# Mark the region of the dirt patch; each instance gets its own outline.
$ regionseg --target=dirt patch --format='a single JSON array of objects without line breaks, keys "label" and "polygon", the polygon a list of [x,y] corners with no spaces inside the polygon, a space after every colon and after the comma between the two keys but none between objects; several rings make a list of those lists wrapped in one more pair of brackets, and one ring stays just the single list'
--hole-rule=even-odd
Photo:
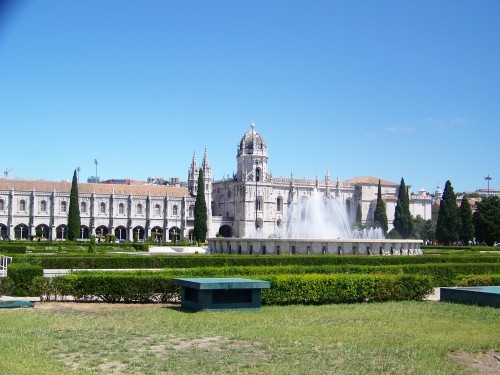
[{"label": "dirt patch", "polygon": [[80,312],[90,314],[96,314],[110,312],[124,311],[139,310],[143,311],[158,310],[165,307],[165,304],[129,304],[123,303],[111,304],[107,303],[65,302],[40,302],[35,304],[35,310],[58,312]]},{"label": "dirt patch", "polygon": [[475,354],[462,351],[453,352],[448,355],[451,360],[456,362],[464,366],[475,374],[480,375],[500,375],[500,362],[495,356],[500,354],[500,353],[491,350],[486,353],[477,353]]}]

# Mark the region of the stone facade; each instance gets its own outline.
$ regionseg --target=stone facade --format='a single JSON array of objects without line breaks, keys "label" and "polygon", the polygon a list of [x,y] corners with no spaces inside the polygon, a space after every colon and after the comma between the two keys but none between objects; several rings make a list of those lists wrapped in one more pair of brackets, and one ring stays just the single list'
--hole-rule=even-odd
[{"label": "stone facade", "polygon": [[[328,197],[335,197],[345,202],[349,222],[355,222],[357,204],[361,207],[363,224],[371,224],[376,206],[378,183],[379,179],[374,177],[357,177],[345,181],[331,180],[327,170],[324,179],[313,179],[277,178],[268,173],[268,144],[252,124],[250,130],[244,134],[237,148],[237,173],[232,177],[212,182],[212,232],[225,236],[246,237],[253,235],[257,226],[262,232],[264,237],[271,235],[283,224],[287,217],[287,212],[294,199],[306,199],[312,195],[315,190]],[[389,228],[391,230],[398,195],[399,183],[381,180],[382,195],[386,205]],[[410,196],[410,210],[413,216],[419,215],[425,219],[430,219],[432,197],[421,189],[418,194]]]}]

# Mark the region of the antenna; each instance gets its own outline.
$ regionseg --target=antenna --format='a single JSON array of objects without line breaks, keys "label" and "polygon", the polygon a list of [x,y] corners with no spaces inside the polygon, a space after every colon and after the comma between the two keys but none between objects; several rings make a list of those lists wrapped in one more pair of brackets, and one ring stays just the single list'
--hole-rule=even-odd
[{"label": "antenna", "polygon": [[96,172],[95,177],[96,183],[98,178],[97,175],[98,177],[97,172],[98,160],[96,159],[94,159],[94,163],[96,167]]},{"label": "antenna", "polygon": [[16,168],[6,168],[4,172],[4,178],[7,178],[10,171],[14,170]]}]

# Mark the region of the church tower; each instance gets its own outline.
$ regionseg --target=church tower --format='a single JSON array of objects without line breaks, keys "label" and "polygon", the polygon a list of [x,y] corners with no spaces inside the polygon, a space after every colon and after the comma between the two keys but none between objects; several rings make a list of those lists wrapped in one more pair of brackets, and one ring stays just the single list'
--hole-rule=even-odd
[{"label": "church tower", "polygon": [[202,167],[205,186],[205,199],[207,210],[207,226],[208,230],[207,234],[207,238],[212,237],[211,229],[212,225],[212,169],[208,160],[207,150],[205,147],[204,158],[203,156]]},{"label": "church tower", "polygon": [[242,182],[249,181],[266,182],[267,178],[268,147],[266,142],[262,137],[255,129],[255,124],[252,122],[250,130],[244,134],[239,144],[237,152],[237,179]]},{"label": "church tower", "polygon": [[188,171],[188,189],[191,195],[195,196],[197,192],[197,187],[199,172],[196,159],[196,154],[194,151],[191,165]]}]

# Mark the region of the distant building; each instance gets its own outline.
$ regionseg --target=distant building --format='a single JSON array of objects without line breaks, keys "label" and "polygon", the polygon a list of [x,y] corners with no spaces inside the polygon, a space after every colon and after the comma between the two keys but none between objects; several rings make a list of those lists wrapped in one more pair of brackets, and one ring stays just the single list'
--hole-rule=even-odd
[{"label": "distant building", "polygon": [[[252,233],[256,227],[263,231],[264,237],[274,234],[277,227],[283,226],[294,199],[306,199],[312,195],[314,190],[328,197],[336,197],[344,202],[350,223],[355,221],[357,206],[361,207],[363,224],[373,224],[379,178],[369,176],[353,178],[345,181],[331,180],[327,171],[323,179],[304,179],[273,177],[268,171],[268,144],[252,124],[250,130],[243,135],[237,149],[237,173],[233,177],[212,182],[212,232],[218,233],[224,236],[247,236]],[[399,187],[399,183],[381,180],[381,187],[390,229],[392,228]],[[420,216],[425,219],[431,219],[432,197],[423,190],[410,196],[410,210],[413,216]]]}]

